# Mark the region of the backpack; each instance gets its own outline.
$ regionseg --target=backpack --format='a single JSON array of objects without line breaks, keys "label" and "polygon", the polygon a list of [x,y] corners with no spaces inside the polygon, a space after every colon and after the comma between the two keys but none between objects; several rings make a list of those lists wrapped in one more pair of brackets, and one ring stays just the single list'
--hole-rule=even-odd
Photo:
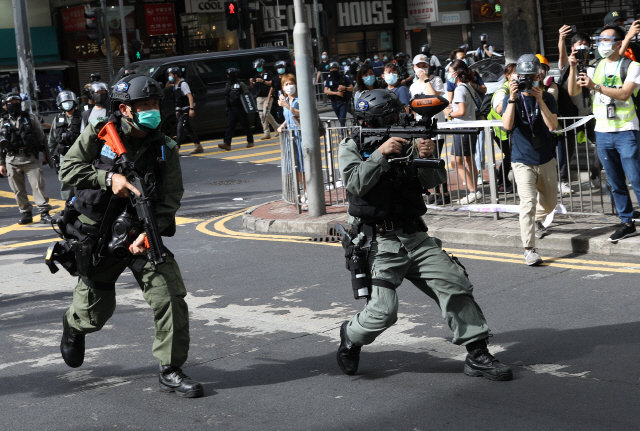
[{"label": "backpack", "polygon": [[495,93],[490,93],[492,94],[486,94],[478,111],[477,110],[477,115],[478,113],[486,118],[491,111],[492,107],[492,100]]},{"label": "backpack", "polygon": [[[626,79],[627,75],[628,69],[633,60],[626,57],[623,57],[620,66],[621,80],[623,84]],[[636,116],[640,117],[640,92],[634,91],[631,96],[631,98],[635,106]],[[597,70],[597,68],[602,59],[600,59],[595,62],[594,66]],[[595,75],[595,68],[594,73]]]},{"label": "backpack", "polygon": [[[486,117],[486,115],[483,115],[481,111],[482,106],[484,103],[484,99],[482,99],[478,93],[469,85],[465,83],[460,84],[466,87],[469,91],[472,96],[473,99],[475,104],[475,112],[476,120],[481,120],[483,116]],[[491,100],[489,97],[489,106],[491,105],[490,100]]]}]

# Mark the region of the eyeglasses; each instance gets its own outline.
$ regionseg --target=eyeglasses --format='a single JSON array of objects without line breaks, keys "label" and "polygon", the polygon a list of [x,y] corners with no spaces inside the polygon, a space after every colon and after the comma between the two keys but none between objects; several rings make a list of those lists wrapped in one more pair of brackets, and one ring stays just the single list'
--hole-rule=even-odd
[{"label": "eyeglasses", "polygon": [[615,38],[610,36],[598,36],[595,40],[599,43],[614,43],[619,40]]}]

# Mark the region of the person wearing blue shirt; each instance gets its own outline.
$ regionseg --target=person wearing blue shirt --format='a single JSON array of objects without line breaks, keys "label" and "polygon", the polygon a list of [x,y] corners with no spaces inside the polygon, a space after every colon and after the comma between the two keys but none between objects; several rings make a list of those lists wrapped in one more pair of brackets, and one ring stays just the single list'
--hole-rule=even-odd
[{"label": "person wearing blue shirt", "polygon": [[378,55],[376,55],[378,54],[374,55],[373,60],[370,64],[372,66],[374,73],[377,78],[381,78],[384,69],[385,63],[381,60],[380,59]]},{"label": "person wearing blue shirt", "polygon": [[411,98],[411,94],[408,88],[400,83],[398,80],[398,69],[396,65],[392,63],[385,65],[383,77],[387,85],[387,89],[395,94],[401,102],[405,105],[407,113],[409,112],[408,106],[410,102]]},{"label": "person wearing blue shirt", "polygon": [[546,235],[546,227],[541,223],[557,206],[557,165],[555,157],[555,145],[550,132],[558,128],[557,109],[555,98],[540,87],[541,73],[541,65],[535,54],[525,54],[518,59],[516,66],[517,77],[530,79],[531,87],[522,92],[518,91],[518,81],[512,80],[509,85],[510,92],[503,100],[502,121],[504,129],[511,132],[512,158],[512,168],[520,199],[520,224],[525,260],[529,267],[543,263],[535,247],[535,239]]}]

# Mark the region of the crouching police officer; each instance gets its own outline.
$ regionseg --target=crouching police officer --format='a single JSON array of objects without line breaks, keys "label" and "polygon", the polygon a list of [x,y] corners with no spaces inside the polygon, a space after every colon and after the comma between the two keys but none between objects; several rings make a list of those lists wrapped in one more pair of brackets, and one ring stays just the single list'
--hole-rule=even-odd
[{"label": "crouching police officer", "polygon": [[[175,142],[157,130],[161,120],[159,108],[164,93],[159,83],[149,77],[133,74],[122,79],[115,85],[111,95],[114,113],[108,118],[100,117],[91,122],[74,145],[67,153],[61,168],[61,180],[76,187],[75,211],[80,212],[75,226],[89,237],[102,230],[102,222],[107,218],[112,195],[124,199],[113,199],[127,208],[130,193],[141,194],[125,177],[115,172],[116,154],[98,138],[98,134],[109,120],[113,122],[123,144],[133,161],[135,169],[144,180],[153,200],[158,232],[170,237],[175,231],[175,215],[184,192],[178,150]],[[152,351],[160,366],[159,385],[161,391],[174,392],[183,397],[198,397],[204,395],[201,384],[190,379],[182,371],[181,366],[186,362],[189,346],[188,308],[185,300],[186,292],[179,268],[172,254],[166,249],[166,261],[155,266],[149,261],[139,258],[148,252],[145,247],[146,233],[137,236],[129,248],[130,256],[119,260],[112,254],[100,255],[93,251],[87,258],[92,259],[89,276],[81,275],[74,292],[72,305],[64,315],[61,348],[62,357],[70,367],[78,367],[83,364],[85,349],[85,335],[100,330],[112,315],[116,306],[115,284],[122,272],[129,267],[141,288],[143,296],[154,311],[155,337]],[[134,210],[130,217],[137,218]],[[82,259],[76,253],[76,261]]]},{"label": "crouching police officer", "polygon": [[[341,141],[339,148],[339,166],[348,194],[350,222],[353,226],[354,242],[368,250],[368,270],[372,285],[364,310],[342,325],[340,330],[341,342],[337,354],[338,365],[344,373],[351,375],[357,373],[361,346],[370,344],[382,333],[397,321],[398,301],[396,290],[405,278],[437,302],[448,325],[453,332],[453,343],[466,346],[468,352],[463,372],[470,376],[481,376],[491,380],[511,380],[512,370],[497,361],[487,348],[489,329],[483,313],[473,297],[471,284],[464,269],[445,253],[428,234],[421,216],[426,213],[423,191],[444,180],[436,170],[411,167],[410,175],[391,164],[388,159],[402,152],[405,140],[395,137],[379,143],[380,138],[355,136]],[[367,127],[385,127],[395,122],[405,107],[392,92],[378,89],[364,92],[356,102],[356,118],[362,121],[364,135]],[[417,148],[422,159],[433,154],[434,142],[420,139]]]},{"label": "crouching police officer", "polygon": [[[49,135],[48,145],[50,153],[54,159],[54,163],[58,172],[65,155],[79,136],[82,122],[81,115],[77,108],[77,97],[73,92],[66,90],[60,92],[56,98],[56,102],[59,109],[63,111],[55,117]],[[61,196],[63,200],[68,200],[74,196],[74,191],[73,187],[61,181]]]},{"label": "crouching police officer", "polygon": [[49,224],[51,220],[49,213],[51,209],[45,187],[44,177],[38,157],[38,153],[43,150],[44,136],[40,123],[35,116],[22,110],[20,94],[16,93],[8,93],[3,101],[9,114],[0,121],[0,174],[8,177],[10,186],[15,195],[18,206],[22,214],[19,225],[33,223],[32,206],[28,198],[25,179],[29,181],[33,192],[34,200],[41,214],[41,223]]}]

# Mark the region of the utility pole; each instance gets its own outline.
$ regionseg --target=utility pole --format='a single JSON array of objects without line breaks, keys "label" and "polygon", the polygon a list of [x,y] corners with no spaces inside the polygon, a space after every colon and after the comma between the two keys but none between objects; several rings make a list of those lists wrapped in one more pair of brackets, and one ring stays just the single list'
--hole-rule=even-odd
[{"label": "utility pole", "polygon": [[123,0],[119,0],[119,9],[121,26],[122,34],[124,61],[124,68],[127,69],[130,63],[128,48],[127,32],[125,18]]},{"label": "utility pole", "polygon": [[104,31],[105,45],[107,53],[108,68],[109,74],[109,81],[111,81],[113,77],[113,63],[110,38],[109,25],[107,15],[107,7],[106,0],[101,0],[101,7],[103,12],[102,17],[103,15],[103,25]]},{"label": "utility pole", "polygon": [[296,70],[301,129],[301,137],[303,160],[306,173],[305,177],[309,206],[309,216],[318,217],[326,214],[320,143],[318,132],[318,113],[313,85],[313,57],[310,28],[306,21],[306,12],[304,0],[294,0],[295,22],[293,37],[296,54]]},{"label": "utility pole", "polygon": [[323,50],[322,43],[322,37],[320,34],[320,30],[319,9],[318,0],[313,0],[313,6],[315,25],[317,45],[317,57],[320,61]]},{"label": "utility pole", "polygon": [[[504,51],[506,63],[516,62],[519,57],[524,54],[535,54],[540,52],[540,43],[538,23],[538,11],[536,1],[508,0],[501,0],[501,9],[503,25],[504,43]],[[518,35],[518,37],[513,37],[513,35]]]},{"label": "utility pole", "polygon": [[28,109],[31,114],[38,115],[38,102],[34,61],[31,40],[27,4],[27,0],[13,0],[14,18],[15,36],[17,52],[18,69],[20,88],[20,92],[27,95],[29,101],[28,106],[23,101],[23,109]]}]

